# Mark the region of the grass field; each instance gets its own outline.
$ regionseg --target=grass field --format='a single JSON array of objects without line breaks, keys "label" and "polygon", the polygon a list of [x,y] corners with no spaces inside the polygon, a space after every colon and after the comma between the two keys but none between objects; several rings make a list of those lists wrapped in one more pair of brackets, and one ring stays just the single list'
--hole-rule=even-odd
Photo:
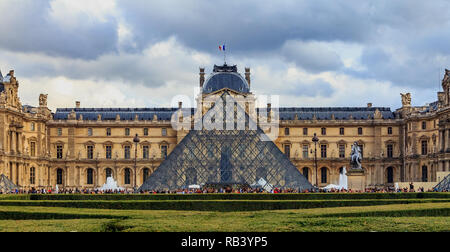
[{"label": "grass field", "polygon": [[[303,208],[304,205],[291,205],[299,209],[244,211],[212,211],[208,208],[201,211],[191,210],[142,210],[135,207],[127,209],[108,209],[102,204],[106,201],[90,200],[91,208],[76,208],[77,204],[88,201],[71,200],[29,200],[19,199],[13,200],[6,198],[0,201],[0,231],[4,232],[17,231],[26,231],[103,232],[122,231],[126,232],[141,231],[197,232],[221,231],[225,232],[234,231],[248,232],[297,231],[392,231],[398,232],[411,231],[450,231],[450,194],[436,199],[429,197],[425,199],[394,199],[386,204],[378,204],[359,206],[342,206],[335,204],[333,208],[326,205],[316,204],[314,208]],[[158,201],[160,205],[168,200],[156,200],[142,199],[137,206],[146,206]],[[123,202],[139,202],[139,200],[115,200],[109,200],[110,204],[119,204],[123,207]],[[234,202],[246,204],[251,200],[223,200],[219,202]],[[167,209],[184,203],[179,199],[177,205],[167,204]],[[215,200],[197,200],[207,205]],[[23,202],[32,202],[36,205],[24,205]],[[58,206],[58,202],[65,202],[65,207]],[[335,199],[336,203],[346,201],[342,199]],[[353,199],[353,201],[367,201],[367,199]],[[303,200],[308,203],[313,200]],[[75,205],[70,207],[70,201]],[[97,201],[101,207],[96,207]],[[279,199],[274,202],[284,201]],[[271,201],[267,200],[262,203]]]}]

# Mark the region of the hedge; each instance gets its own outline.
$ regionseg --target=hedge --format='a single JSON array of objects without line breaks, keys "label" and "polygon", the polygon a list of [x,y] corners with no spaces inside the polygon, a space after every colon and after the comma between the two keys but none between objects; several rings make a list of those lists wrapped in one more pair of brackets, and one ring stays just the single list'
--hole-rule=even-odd
[{"label": "hedge", "polygon": [[23,194],[0,194],[0,200],[30,200],[31,195]]},{"label": "hedge", "polygon": [[55,207],[83,208],[106,209],[122,209],[145,210],[182,210],[205,211],[246,211],[269,210],[294,209],[320,208],[331,207],[362,206],[383,205],[392,204],[403,204],[445,202],[450,202],[450,199],[370,199],[361,199],[359,200],[196,200],[192,201],[180,200],[160,200],[156,201],[134,200],[116,201],[110,200],[98,201],[90,200],[66,201],[62,200],[52,201],[0,201],[0,206],[32,206]]},{"label": "hedge", "polygon": [[56,219],[125,219],[129,217],[125,216],[103,215],[95,214],[82,214],[62,213],[40,212],[31,212],[9,211],[0,211],[0,220],[33,220]]},{"label": "hedge", "polygon": [[37,194],[29,195],[29,199],[34,200],[332,200],[355,199],[413,199],[450,198],[450,193],[440,193],[435,192],[431,193],[314,193],[292,194],[271,194],[267,193],[263,194]]},{"label": "hedge", "polygon": [[336,213],[330,214],[326,214],[307,216],[308,217],[366,217],[418,217],[445,216],[450,216],[450,207],[448,208],[438,208],[422,209],[402,210],[380,211],[356,212]]}]

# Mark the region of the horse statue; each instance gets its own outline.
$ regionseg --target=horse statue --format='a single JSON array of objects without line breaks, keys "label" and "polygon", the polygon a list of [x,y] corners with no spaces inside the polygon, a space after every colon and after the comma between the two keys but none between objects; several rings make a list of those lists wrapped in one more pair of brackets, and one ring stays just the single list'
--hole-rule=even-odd
[{"label": "horse statue", "polygon": [[362,169],[361,164],[362,157],[361,153],[361,149],[358,145],[357,142],[354,142],[351,149],[351,159],[350,164],[352,169]]}]

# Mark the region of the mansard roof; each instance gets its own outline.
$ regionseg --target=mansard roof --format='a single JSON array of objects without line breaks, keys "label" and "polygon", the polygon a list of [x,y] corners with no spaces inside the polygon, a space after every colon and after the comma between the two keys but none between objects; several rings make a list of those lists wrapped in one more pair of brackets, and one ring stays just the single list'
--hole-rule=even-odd
[{"label": "mansard roof", "polygon": [[[279,112],[280,120],[311,120],[315,118],[318,120],[332,120],[334,115],[334,120],[348,120],[352,118],[356,120],[373,119],[374,114],[377,109],[380,111],[383,119],[395,119],[395,113],[390,110],[392,109],[385,107],[315,107],[280,107]],[[138,116],[138,120],[153,120],[155,114],[158,120],[171,120],[171,115],[179,109],[177,108],[58,108],[53,117],[54,120],[67,120],[72,110],[77,114],[77,119],[82,115],[83,120],[97,120],[99,113],[102,120],[115,120],[117,115],[119,115],[121,120],[134,120],[136,115]],[[183,108],[183,110],[193,115],[195,112],[195,108]],[[262,109],[257,109],[257,111],[263,113]]]},{"label": "mansard roof", "polygon": [[[56,112],[53,117],[54,120],[67,120],[69,115],[73,110],[76,114],[78,120],[81,114],[84,121],[85,120],[97,120],[99,113],[102,120],[115,120],[117,115],[119,115],[121,120],[134,120],[136,115],[138,116],[138,120],[153,120],[156,114],[157,120],[170,120],[173,113],[179,109],[177,108],[58,108]],[[183,110],[189,110],[191,114],[195,113],[193,108],[183,108]]]},{"label": "mansard roof", "polygon": [[396,114],[389,109],[391,108],[383,107],[286,107],[284,108],[279,108],[280,120],[295,120],[297,115],[298,120],[310,120],[314,118],[314,115],[317,120],[332,120],[333,114],[335,120],[347,120],[352,118],[356,120],[361,119],[366,119],[370,118],[373,119],[374,114],[377,109],[379,110],[381,114],[383,119],[394,119]]}]

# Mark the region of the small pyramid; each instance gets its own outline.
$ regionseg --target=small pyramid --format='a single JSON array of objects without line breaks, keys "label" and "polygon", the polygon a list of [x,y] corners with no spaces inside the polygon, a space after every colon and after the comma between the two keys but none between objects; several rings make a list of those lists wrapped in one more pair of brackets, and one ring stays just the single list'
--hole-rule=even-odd
[{"label": "small pyramid", "polygon": [[[240,130],[236,129],[226,130],[226,117],[225,104],[227,96],[231,97],[228,92],[224,92],[220,98],[224,105],[224,113],[218,117],[223,117],[224,130],[208,130],[203,127],[199,130],[191,130],[139,189],[140,191],[153,190],[169,190],[184,189],[192,185],[230,185],[235,184],[253,186],[258,185],[267,190],[274,188],[308,190],[312,189],[312,185],[308,181],[291,162],[287,156],[281,152],[274,142],[269,140],[259,127],[249,128],[254,123],[245,111],[236,114],[237,120],[245,120],[246,130]],[[214,111],[218,105],[217,101],[214,106],[203,116],[202,121],[209,116],[209,112]],[[238,104],[237,109],[242,110]]]},{"label": "small pyramid", "polygon": [[5,192],[11,192],[12,190],[19,189],[8,177],[3,174],[1,174],[0,177],[0,191]]},{"label": "small pyramid", "polygon": [[450,174],[446,176],[439,184],[434,187],[434,190],[441,192],[446,191],[446,192],[450,192]]}]

